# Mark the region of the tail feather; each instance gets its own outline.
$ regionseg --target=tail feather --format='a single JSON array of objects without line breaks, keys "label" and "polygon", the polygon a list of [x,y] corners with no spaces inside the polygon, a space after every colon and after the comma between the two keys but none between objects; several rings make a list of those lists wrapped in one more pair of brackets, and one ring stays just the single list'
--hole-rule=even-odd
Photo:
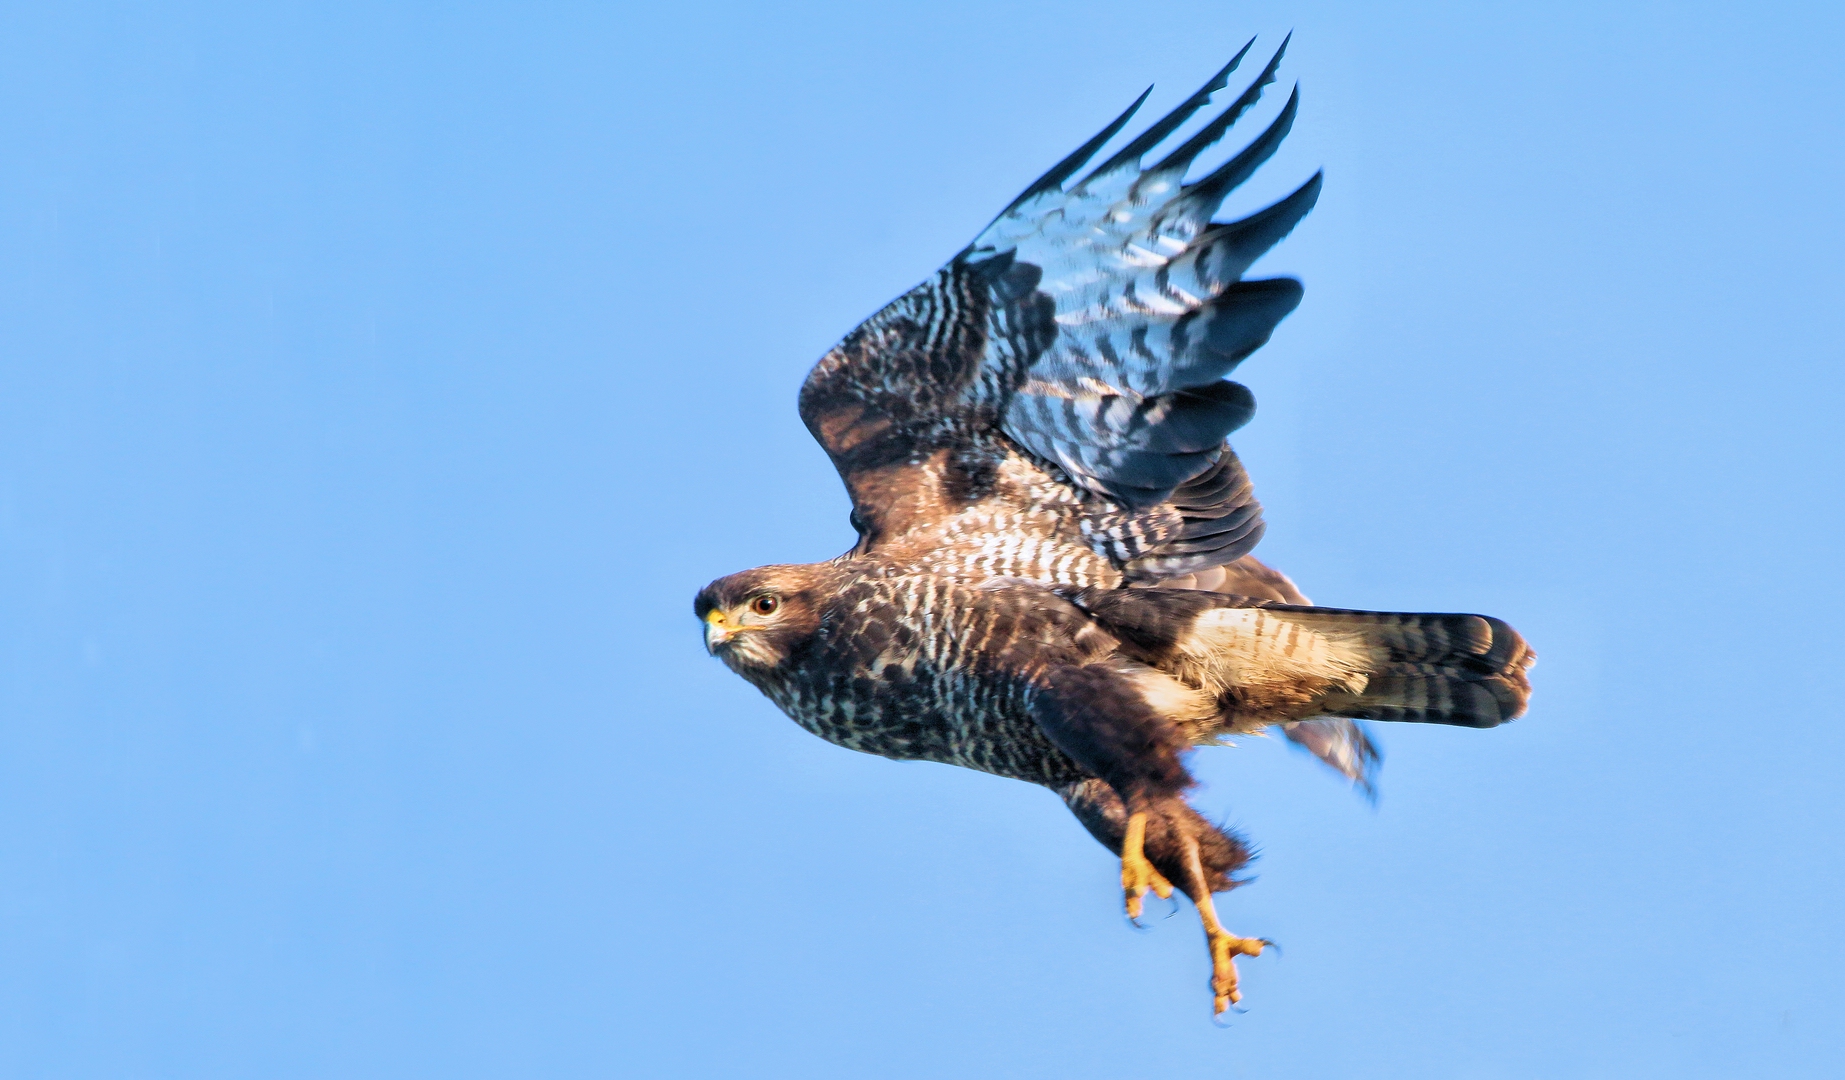
[{"label": "tail feather", "polygon": [[1357,637],[1371,657],[1363,687],[1358,693],[1332,692],[1319,702],[1323,715],[1383,721],[1434,723],[1486,728],[1522,716],[1531,692],[1526,670],[1536,658],[1523,638],[1504,621],[1482,615],[1384,613],[1308,608],[1290,609],[1287,617],[1319,632]]},{"label": "tail feather", "polygon": [[1212,593],[1163,588],[1087,591],[1079,601],[1139,659],[1220,695],[1226,731],[1324,717],[1491,727],[1523,715],[1531,689],[1525,673],[1535,658],[1527,643],[1504,621],[1480,615],[1371,612],[1280,604]]}]

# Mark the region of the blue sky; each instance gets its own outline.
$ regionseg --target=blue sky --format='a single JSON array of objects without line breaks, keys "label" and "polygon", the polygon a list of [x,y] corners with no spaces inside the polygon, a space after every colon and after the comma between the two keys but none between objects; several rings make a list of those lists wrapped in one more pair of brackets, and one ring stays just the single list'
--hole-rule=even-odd
[{"label": "blue sky", "polygon": [[[1108,4],[1047,5],[5,4],[0,19],[0,1075],[23,1077],[1598,1077],[1837,1076],[1845,1057],[1845,815],[1838,716],[1845,155],[1845,17],[1836,5]],[[1290,28],[1303,108],[1292,139],[1227,212],[1251,209],[1325,167],[1320,207],[1258,270],[1302,277],[1307,301],[1241,370],[1261,409],[1237,438],[1271,522],[1261,553],[1328,605],[1493,612],[1520,627],[1540,653],[1530,717],[1494,732],[1388,727],[1377,807],[1272,739],[1198,755],[1199,805],[1258,842],[1258,882],[1219,904],[1233,930],[1281,940],[1286,954],[1243,963],[1250,1014],[1212,1028],[1203,947],[1189,914],[1137,936],[1118,918],[1114,865],[1046,792],[978,774],[854,755],[807,736],[701,651],[689,599],[708,578],[758,563],[826,558],[849,543],[844,493],[792,408],[800,376],[831,341],[956,252],[1019,189],[1154,81],[1153,109],[1177,102],[1253,33],[1270,47]]]}]

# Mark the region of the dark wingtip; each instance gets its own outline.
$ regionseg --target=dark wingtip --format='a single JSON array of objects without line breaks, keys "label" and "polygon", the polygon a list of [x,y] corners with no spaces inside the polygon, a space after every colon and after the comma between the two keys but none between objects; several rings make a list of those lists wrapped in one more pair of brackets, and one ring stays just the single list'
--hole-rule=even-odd
[{"label": "dark wingtip", "polygon": [[1267,342],[1280,322],[1296,310],[1305,292],[1297,278],[1281,277],[1237,281],[1228,286],[1211,301],[1211,316],[1206,324],[1203,342],[1218,358],[1217,370],[1227,373]]},{"label": "dark wingtip", "polygon": [[1227,87],[1228,77],[1240,64],[1257,39],[1253,35],[1214,76],[1199,91],[1199,95],[1206,95]]},{"label": "dark wingtip", "polygon": [[1138,167],[1139,159],[1161,142],[1200,109],[1209,102],[1211,95],[1227,86],[1228,77],[1239,65],[1257,39],[1253,36],[1218,72],[1192,95],[1137,137],[1128,145],[1093,170],[1081,183],[1085,184],[1096,177],[1118,169],[1130,162]]},{"label": "dark wingtip", "polygon": [[1257,77],[1234,102],[1182,145],[1153,166],[1154,170],[1186,167],[1202,152],[1221,138],[1231,125],[1260,99],[1263,88],[1275,81],[1276,73],[1288,43],[1286,38]]},{"label": "dark wingtip", "polygon": [[1212,245],[1212,258],[1208,263],[1200,262],[1200,274],[1208,272],[1212,281],[1221,286],[1236,280],[1259,258],[1293,230],[1315,206],[1323,185],[1323,171],[1318,171],[1289,195],[1275,203],[1236,221],[1214,224],[1193,243]]},{"label": "dark wingtip", "polygon": [[1205,219],[1214,213],[1228,192],[1239,186],[1274,154],[1289,133],[1298,112],[1300,85],[1296,82],[1286,104],[1270,126],[1243,150],[1212,172],[1185,187],[1186,194],[1197,206],[1207,208],[1199,216]]},{"label": "dark wingtip", "polygon": [[1130,106],[1100,132],[1044,173],[1008,205],[1002,216],[1034,196],[1058,187],[1085,164],[1105,144],[1124,127],[1149,96],[1154,86],[1150,85]]},{"label": "dark wingtip", "polygon": [[1215,78],[1215,89],[1220,89],[1227,85],[1227,77],[1237,67],[1259,37],[1253,35],[1245,44],[1217,74]]}]

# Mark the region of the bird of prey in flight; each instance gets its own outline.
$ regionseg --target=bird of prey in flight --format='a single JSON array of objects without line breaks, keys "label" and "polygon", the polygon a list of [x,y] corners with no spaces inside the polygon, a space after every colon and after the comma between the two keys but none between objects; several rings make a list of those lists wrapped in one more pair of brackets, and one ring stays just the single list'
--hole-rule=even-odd
[{"label": "bird of prey in flight", "polygon": [[1253,416],[1252,393],[1227,377],[1302,299],[1297,280],[1242,276],[1313,207],[1322,185],[1318,173],[1277,203],[1233,222],[1213,221],[1222,201],[1274,153],[1297,116],[1298,85],[1268,127],[1222,164],[1187,183],[1187,170],[1273,83],[1285,42],[1240,95],[1170,151],[1146,161],[1226,86],[1250,45],[1183,103],[1079,178],[1078,173],[1126,126],[1141,100],[1036,181],[944,266],[849,333],[812,368],[799,394],[800,417],[834,462],[851,496],[855,546],[828,562],[760,567],[714,580],[695,597],[707,648],[810,732],[847,748],[892,758],[940,761],[1050,787],[1100,842],[1119,855],[1126,914],[1137,919],[1146,891],[1168,898],[1176,885],[1194,902],[1209,944],[1215,1013],[1240,1000],[1234,958],[1259,955],[1270,942],[1226,931],[1212,905],[1251,856],[1242,838],[1207,821],[1186,802],[1188,751],[1235,734],[1277,728],[1367,788],[1378,756],[1360,721],[1422,722],[1489,728],[1523,714],[1533,653],[1508,624],[1482,615],[1383,613],[1312,606],[1289,579],[1249,554],[1264,532],[1259,505],[1226,436]]}]

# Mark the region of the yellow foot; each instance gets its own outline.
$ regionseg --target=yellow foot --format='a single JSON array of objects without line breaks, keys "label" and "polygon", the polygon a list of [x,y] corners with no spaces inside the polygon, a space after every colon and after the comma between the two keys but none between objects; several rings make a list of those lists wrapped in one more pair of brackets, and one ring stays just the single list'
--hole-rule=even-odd
[{"label": "yellow foot", "polygon": [[1161,899],[1169,899],[1174,887],[1146,858],[1143,851],[1147,814],[1143,812],[1131,815],[1122,846],[1122,882],[1127,918],[1137,922],[1142,912],[1142,899],[1150,887]]},{"label": "yellow foot", "polygon": [[1207,926],[1206,930],[1213,963],[1212,987],[1214,994],[1214,1014],[1222,1014],[1230,1005],[1241,1001],[1235,959],[1238,955],[1257,956],[1273,943],[1263,939],[1238,938],[1218,926]]}]

